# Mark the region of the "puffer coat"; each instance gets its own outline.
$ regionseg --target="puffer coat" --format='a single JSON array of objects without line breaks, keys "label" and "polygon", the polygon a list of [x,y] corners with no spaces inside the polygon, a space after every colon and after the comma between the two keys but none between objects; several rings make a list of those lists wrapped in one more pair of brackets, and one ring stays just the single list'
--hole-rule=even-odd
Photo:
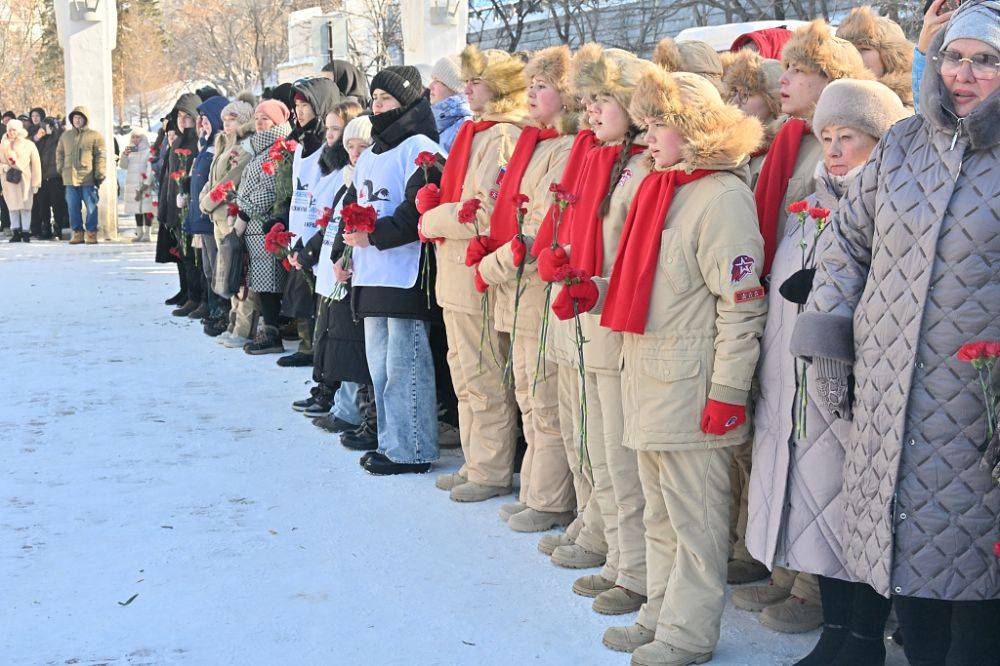
[{"label": "puffer coat", "polygon": [[[1000,160],[1000,93],[995,93],[966,117],[957,120],[949,98],[934,67],[924,72],[919,115],[898,123],[885,135],[833,218],[831,246],[819,263],[807,311],[798,320],[792,340],[793,354],[852,362],[856,382],[853,421],[844,467],[844,515],[841,529],[848,571],[881,593],[949,600],[1000,599],[1000,559],[991,552],[1000,532],[1000,486],[991,477],[994,452],[981,453],[986,431],[986,408],[975,370],[954,356],[966,341],[1000,339],[1000,180],[996,176]],[[930,50],[939,51],[945,30],[941,31]]]},{"label": "puffer coat", "polygon": [[149,161],[150,149],[148,138],[143,134],[137,134],[140,138],[139,143],[135,145],[130,144],[128,154],[123,153],[119,161],[119,165],[125,172],[125,178],[123,196],[123,212],[127,215],[145,214],[153,212],[152,199],[153,194],[151,169]]},{"label": "puffer coat", "polygon": [[291,131],[290,125],[286,122],[265,131],[253,133],[242,145],[253,155],[246,167],[238,188],[237,203],[242,215],[249,219],[244,236],[249,256],[248,287],[252,292],[282,293],[287,275],[277,258],[265,250],[265,226],[270,220],[275,199],[275,176],[266,174],[261,167],[268,158],[269,149],[277,139],[287,137]]},{"label": "puffer coat", "polygon": [[[768,309],[757,372],[760,394],[754,409],[753,463],[749,486],[749,504],[746,543],[751,554],[771,570],[776,564],[794,570],[852,581],[844,565],[839,530],[843,512],[842,477],[844,450],[850,431],[850,422],[835,417],[825,409],[818,391],[815,370],[789,353],[789,344],[800,306],[784,298],[777,288],[803,266],[801,241],[805,241],[806,265],[812,265],[830,240],[829,226],[816,238],[814,221],[807,217],[804,237],[797,216],[789,214],[774,257],[771,276],[773,288],[768,294]],[[848,183],[831,177],[821,163],[817,168],[816,193],[807,198],[810,206],[820,205],[834,212]],[[795,416],[799,413],[800,378],[805,371],[805,433],[797,433]],[[861,168],[848,175],[851,182]]]}]

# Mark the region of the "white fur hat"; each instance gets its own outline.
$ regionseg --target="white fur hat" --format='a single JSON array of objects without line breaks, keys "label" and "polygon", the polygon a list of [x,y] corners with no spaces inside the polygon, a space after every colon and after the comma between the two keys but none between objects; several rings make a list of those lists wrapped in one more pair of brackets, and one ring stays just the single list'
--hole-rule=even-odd
[{"label": "white fur hat", "polygon": [[817,103],[812,122],[813,133],[820,138],[823,129],[831,125],[837,125],[855,128],[877,139],[881,138],[890,127],[897,122],[912,115],[912,111],[906,108],[895,93],[882,83],[870,80],[840,79],[829,83],[823,90]]}]

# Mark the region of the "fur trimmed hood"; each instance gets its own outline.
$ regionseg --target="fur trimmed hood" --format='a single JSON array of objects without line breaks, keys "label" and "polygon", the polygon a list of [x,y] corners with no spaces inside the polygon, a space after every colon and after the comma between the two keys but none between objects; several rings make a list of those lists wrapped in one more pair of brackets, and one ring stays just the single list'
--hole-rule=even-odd
[{"label": "fur trimmed hood", "polygon": [[821,72],[831,80],[844,78],[871,79],[872,76],[865,66],[860,54],[852,43],[831,34],[827,25],[822,19],[818,19],[797,29],[791,39],[786,43],[782,55],[782,63],[785,69],[795,64],[799,65],[811,71]]},{"label": "fur trimmed hood", "polygon": [[560,92],[563,108],[557,127],[558,131],[562,134],[575,134],[578,129],[582,109],[578,99],[572,92],[570,73],[572,57],[569,48],[565,45],[552,46],[535,52],[524,68],[524,76],[528,86],[534,76],[543,79],[555,87]]},{"label": "fur trimmed hood", "polygon": [[912,72],[908,70],[904,72],[888,73],[877,80],[898,95],[904,106],[912,109],[914,106],[914,99],[912,77]]},{"label": "fur trimmed hood", "polygon": [[735,107],[724,103],[716,88],[701,76],[686,72],[668,73],[658,67],[643,74],[634,92],[629,110],[634,123],[644,127],[649,119],[656,118],[677,129],[686,140],[682,153],[682,161],[686,171],[700,168],[717,169],[730,169],[742,166],[761,143],[764,131],[759,120],[747,116]]},{"label": "fur trimmed hood", "polygon": [[709,80],[721,93],[725,92],[722,81],[724,70],[723,62],[714,49],[706,42],[694,40],[690,41],[676,42],[670,37],[664,37],[657,45],[653,54],[653,62],[668,72],[688,72],[700,75]]},{"label": "fur trimmed hood", "polygon": [[775,117],[780,116],[780,80],[783,70],[780,62],[762,58],[759,54],[749,49],[743,49],[731,55],[731,61],[722,78],[727,98],[737,93],[744,95],[760,94],[764,96],[771,114]]},{"label": "fur trimmed hood", "polygon": [[890,19],[879,15],[868,5],[854,8],[840,24],[836,32],[837,37],[851,42],[857,49],[870,48],[879,53],[886,74],[904,73],[909,76],[912,68],[913,54],[913,46],[907,39],[901,27]]},{"label": "fur trimmed hood", "polygon": [[494,93],[494,97],[489,106],[488,113],[503,114],[525,106],[525,92],[524,61],[498,49],[489,49],[482,51],[474,45],[467,45],[460,55],[461,69],[463,80],[482,79]]},{"label": "fur trimmed hood", "polygon": [[606,49],[597,43],[589,43],[580,47],[574,55],[571,64],[572,89],[574,95],[608,95],[617,101],[624,109],[628,110],[634,89],[644,72],[656,68],[653,64],[621,49],[611,48]]}]

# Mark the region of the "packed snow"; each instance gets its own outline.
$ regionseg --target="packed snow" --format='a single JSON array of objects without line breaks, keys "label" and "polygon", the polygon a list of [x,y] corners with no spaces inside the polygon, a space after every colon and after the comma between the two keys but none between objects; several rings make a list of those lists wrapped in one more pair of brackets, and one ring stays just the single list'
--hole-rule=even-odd
[{"label": "packed snow", "polygon": [[[0,665],[69,664],[323,665],[332,664],[628,664],[628,655],[612,652],[600,643],[605,627],[634,621],[635,616],[605,617],[590,610],[591,600],[571,594],[571,583],[583,572],[557,568],[535,549],[539,536],[513,533],[496,515],[505,498],[471,505],[456,504],[434,486],[435,474],[380,478],[365,474],[352,454],[289,407],[308,393],[310,370],[278,368],[274,356],[251,357],[208,339],[197,322],[172,317],[162,301],[177,289],[175,268],[153,263],[153,244],[108,243],[74,247],[61,243],[3,244],[0,248],[3,341],[0,416],[0,587],[4,610],[0,631]],[[753,615],[728,606],[714,664],[789,664],[809,651],[819,632],[787,637],[762,628]],[[434,473],[456,470],[460,452],[448,451]],[[890,663],[904,663],[899,649],[892,648]]]}]

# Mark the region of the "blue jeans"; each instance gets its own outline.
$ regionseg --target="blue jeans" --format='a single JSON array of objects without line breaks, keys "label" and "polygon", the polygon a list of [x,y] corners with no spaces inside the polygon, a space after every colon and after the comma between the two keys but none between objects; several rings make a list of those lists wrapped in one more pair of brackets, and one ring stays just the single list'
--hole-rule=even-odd
[{"label": "blue jeans", "polygon": [[65,196],[68,208],[71,228],[75,231],[82,231],[84,226],[81,210],[81,205],[85,205],[87,210],[86,231],[96,232],[98,225],[98,191],[96,186],[91,185],[83,186],[65,186]]},{"label": "blue jeans", "polygon": [[410,464],[432,462],[439,458],[436,390],[433,361],[428,336],[427,322],[418,320],[377,317],[364,318],[366,354],[375,394],[379,451],[393,462]]},{"label": "blue jeans", "polygon": [[357,396],[360,385],[353,382],[342,382],[334,396],[334,405],[332,409],[332,413],[334,417],[356,426],[362,425],[362,417],[357,404]]}]

